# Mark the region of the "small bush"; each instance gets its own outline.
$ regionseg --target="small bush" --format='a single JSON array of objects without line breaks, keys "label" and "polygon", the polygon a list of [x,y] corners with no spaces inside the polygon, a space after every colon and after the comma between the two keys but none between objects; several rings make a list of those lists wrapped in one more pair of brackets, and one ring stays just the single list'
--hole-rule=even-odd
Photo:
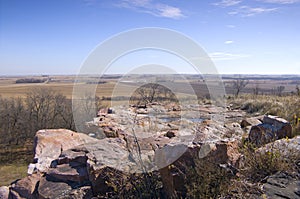
[{"label": "small bush", "polygon": [[110,176],[108,173],[106,184],[111,188],[111,192],[107,193],[105,196],[99,195],[98,198],[119,198],[123,199],[132,198],[146,198],[152,199],[159,198],[163,198],[162,186],[162,182],[160,176],[158,172],[151,172],[139,174],[130,174],[126,175],[122,174],[118,174],[117,172],[112,172]]},{"label": "small bush", "polygon": [[[286,146],[275,147],[275,143],[270,144],[263,148],[256,149],[252,144],[246,143],[242,150],[244,157],[243,165],[241,169],[241,174],[248,180],[252,182],[260,182],[266,177],[274,174],[279,171],[291,171],[289,172],[295,171],[297,162],[300,161],[300,156],[297,151],[293,150],[293,149]],[[287,151],[281,150],[286,149]]]},{"label": "small bush", "polygon": [[230,185],[230,180],[234,176],[227,171],[215,163],[203,160],[197,160],[194,167],[187,167],[187,172],[185,177],[186,179],[186,185],[187,193],[186,198],[216,198],[227,193],[228,186]]}]

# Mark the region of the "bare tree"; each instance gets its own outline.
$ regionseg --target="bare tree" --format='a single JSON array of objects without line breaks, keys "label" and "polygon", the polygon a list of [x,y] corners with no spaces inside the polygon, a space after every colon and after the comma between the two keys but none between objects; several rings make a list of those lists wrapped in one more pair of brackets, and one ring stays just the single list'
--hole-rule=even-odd
[{"label": "bare tree", "polygon": [[150,103],[152,103],[155,98],[158,91],[158,88],[161,86],[158,84],[154,83],[151,83],[147,84],[141,87],[137,90],[137,92],[140,96],[142,100],[145,104]]},{"label": "bare tree", "polygon": [[299,85],[296,85],[296,93],[299,97],[300,95],[300,90]]},{"label": "bare tree", "polygon": [[[38,130],[46,128],[65,128],[75,130],[75,126],[73,118],[72,101],[61,94],[49,89],[42,88],[32,90],[27,94],[26,98],[0,98],[0,141],[1,147],[3,146],[4,150],[7,155],[0,157],[0,162],[5,161],[14,161],[15,157],[14,153],[15,149],[15,145],[22,145],[25,143],[31,143],[36,132]],[[24,158],[28,158],[26,154]],[[31,149],[27,152],[30,153]]]},{"label": "bare tree", "polygon": [[97,113],[103,105],[102,105],[100,97],[96,96],[94,97],[92,93],[85,93],[85,94],[81,99],[77,99],[75,100],[76,106],[74,106],[72,107],[77,109],[73,109],[73,113],[76,113],[74,114],[81,117],[76,117],[75,119],[77,126],[76,126],[78,131],[85,131],[86,127],[86,122],[93,120],[93,118],[97,116]]},{"label": "bare tree", "polygon": [[257,96],[259,93],[259,91],[260,89],[258,84],[257,83],[253,89],[253,94]]},{"label": "bare tree", "polygon": [[21,98],[12,98],[10,99],[1,99],[0,102],[0,125],[1,137],[1,141],[10,144],[14,143],[15,144],[19,144],[19,141],[26,137],[26,128],[23,128],[26,124],[25,120],[26,114],[25,108],[23,103],[22,102]]},{"label": "bare tree", "polygon": [[137,89],[136,90],[133,94],[130,100],[131,100],[131,102],[135,101],[134,104],[143,105],[145,106],[146,105],[149,103],[167,101],[176,101],[177,99],[173,92],[171,90],[164,86],[156,83],[150,83],[142,86]]},{"label": "bare tree", "polygon": [[250,80],[246,80],[242,78],[240,78],[236,79],[234,82],[233,80],[233,85],[234,93],[235,97],[239,97],[238,96],[243,89],[248,85],[249,81]]},{"label": "bare tree", "polygon": [[34,89],[28,92],[25,100],[26,112],[27,127],[31,133],[31,135],[35,133],[38,130],[46,128],[67,128],[75,131],[75,127],[73,118],[72,105],[72,100],[68,99],[63,95],[52,90],[43,88],[44,89],[38,88],[40,89]]},{"label": "bare tree", "polygon": [[29,115],[30,121],[31,126],[33,131],[40,130],[38,129],[50,128],[51,125],[55,119],[57,115],[55,109],[55,105],[54,101],[55,95],[54,91],[50,89],[39,88],[31,90],[27,95],[26,98],[26,103]]},{"label": "bare tree", "polygon": [[285,87],[281,85],[282,86],[278,86],[277,89],[277,94],[278,96],[282,96],[283,90],[284,92]]}]

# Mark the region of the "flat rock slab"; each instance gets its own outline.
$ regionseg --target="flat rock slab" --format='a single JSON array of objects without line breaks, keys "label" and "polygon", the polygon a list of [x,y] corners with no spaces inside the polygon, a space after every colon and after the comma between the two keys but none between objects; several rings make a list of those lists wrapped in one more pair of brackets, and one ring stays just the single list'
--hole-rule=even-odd
[{"label": "flat rock slab", "polygon": [[66,164],[72,162],[77,162],[79,164],[85,164],[87,159],[86,154],[86,152],[82,151],[78,151],[70,149],[70,150],[63,151],[58,159],[58,164]]},{"label": "flat rock slab", "polygon": [[78,146],[73,149],[75,149],[79,151],[88,151],[87,155],[88,159],[88,164],[96,166],[96,167],[109,166],[116,168],[119,167],[122,171],[122,169],[126,169],[124,168],[129,165],[128,161],[129,152],[128,154],[124,140],[123,140],[119,138],[105,138],[107,139],[98,140],[95,142],[89,143],[85,145]]},{"label": "flat rock slab", "polygon": [[249,126],[253,126],[258,125],[262,123],[261,120],[260,121],[257,117],[253,117],[251,118],[247,118],[243,119],[241,123],[241,127],[244,128]]},{"label": "flat rock slab", "polygon": [[68,181],[78,182],[82,182],[88,180],[88,174],[86,168],[87,167],[76,167],[74,168],[72,167],[68,164],[61,164],[63,165],[59,165],[55,168],[50,168],[46,174],[57,179],[64,182],[70,182]]},{"label": "flat rock slab", "polygon": [[274,199],[288,198],[293,199],[300,198],[300,180],[287,174],[283,172],[280,172],[276,174],[271,176],[267,179],[267,183],[263,185],[263,189],[267,197]]}]

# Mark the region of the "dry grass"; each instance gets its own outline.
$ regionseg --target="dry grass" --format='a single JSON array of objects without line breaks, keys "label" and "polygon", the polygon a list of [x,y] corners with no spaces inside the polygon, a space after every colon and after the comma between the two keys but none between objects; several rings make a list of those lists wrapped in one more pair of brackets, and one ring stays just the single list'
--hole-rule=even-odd
[{"label": "dry grass", "polygon": [[[55,92],[60,93],[67,97],[68,99],[72,99],[73,90],[74,82],[73,84],[74,77],[70,77],[66,76],[67,77],[59,77],[57,82],[44,83],[33,83],[15,84],[16,78],[0,78],[0,96],[4,98],[16,98],[18,97],[25,98],[27,93],[31,90],[39,88],[46,89],[50,89]],[[95,85],[83,83],[78,86],[84,91],[90,90],[96,86],[96,96],[108,98],[106,97],[122,97],[126,96],[130,98],[130,94],[129,91],[133,91],[142,85],[138,84],[121,83],[116,80],[110,80],[103,84]],[[181,98],[186,98],[192,95],[184,93],[184,87],[175,93]],[[125,104],[126,100],[121,100],[113,101],[113,106],[121,105]],[[106,106],[111,106],[111,100],[103,100],[102,104]]]},{"label": "dry grass", "polygon": [[288,119],[292,119],[294,114],[298,114],[300,117],[300,97],[295,95],[284,96],[266,95],[258,95],[246,94],[233,99],[229,99],[228,102],[234,104],[235,108],[239,108],[243,109],[249,113],[273,114],[277,114],[279,116],[284,117]]},{"label": "dry grass", "polygon": [[[68,98],[72,98],[73,87],[73,83],[53,83],[47,84],[41,83],[37,83],[35,84],[0,84],[0,90],[1,96],[6,98],[15,97],[25,97],[28,91],[29,91],[35,88],[49,88],[64,95]],[[112,83],[108,83],[101,85],[99,85],[96,92],[97,95],[102,97],[103,96],[108,97],[106,96],[111,96],[111,93],[114,87],[115,82],[110,82]]]},{"label": "dry grass", "polygon": [[[46,83],[28,83],[16,84],[15,81],[21,78],[15,77],[0,78],[0,95],[5,98],[14,97],[25,97],[27,92],[33,89],[34,88],[49,88],[64,95],[68,98],[72,97],[73,88],[75,76],[59,76],[55,77],[50,77],[53,79],[52,82]],[[113,80],[109,80],[107,83],[103,84],[99,84],[96,92],[98,96],[102,97],[103,96],[110,96],[114,87],[117,81]],[[92,86],[87,84],[86,84],[86,86]],[[87,82],[90,79],[86,79]],[[38,78],[42,78],[40,77],[35,77]],[[24,78],[26,77],[21,77]]]},{"label": "dry grass", "polygon": [[0,179],[0,186],[5,186],[9,185],[9,184],[17,179],[19,179],[23,178],[27,176],[27,164],[9,164],[5,165],[0,165],[0,174],[1,172]]},{"label": "dry grass", "polygon": [[258,115],[263,115],[267,114],[274,115],[281,117],[287,120],[291,123],[293,127],[293,131],[294,135],[300,135],[300,124],[296,124],[295,117],[300,119],[300,97],[295,95],[287,96],[264,95],[260,95],[254,96],[256,95],[245,94],[247,95],[242,95],[237,98],[232,98],[228,100],[228,104],[231,104],[233,108],[236,108],[244,110],[249,114]]},{"label": "dry grass", "polygon": [[196,199],[199,198],[217,198],[221,195],[227,194],[227,190],[230,184],[230,181],[233,176],[228,174],[226,171],[217,164],[208,160],[196,160],[195,166],[191,167],[186,166],[187,173],[185,176],[186,179],[185,186],[187,189],[187,194],[186,198]]}]

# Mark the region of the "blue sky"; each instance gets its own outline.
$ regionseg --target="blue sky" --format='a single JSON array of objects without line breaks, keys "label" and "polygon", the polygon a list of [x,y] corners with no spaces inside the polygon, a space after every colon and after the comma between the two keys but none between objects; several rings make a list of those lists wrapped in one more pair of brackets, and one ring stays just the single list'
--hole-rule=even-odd
[{"label": "blue sky", "polygon": [[[188,1],[178,0],[167,0],[163,1],[151,0],[53,0],[45,1],[33,0],[0,0],[0,75],[43,74],[77,74],[84,60],[97,45],[113,35],[130,29],[148,27],[157,27],[166,28],[181,32],[196,41],[211,57],[220,73],[231,74],[243,73],[252,74],[300,74],[300,0],[214,0],[208,1],[192,0]],[[157,62],[150,57],[163,57],[170,60],[168,65],[173,65],[180,72],[188,73],[193,71],[185,67],[184,63],[163,53],[146,51],[144,55],[149,62]],[[114,73],[129,71],[126,65],[134,64],[134,60],[142,56],[138,53],[118,61],[110,71]]]}]

